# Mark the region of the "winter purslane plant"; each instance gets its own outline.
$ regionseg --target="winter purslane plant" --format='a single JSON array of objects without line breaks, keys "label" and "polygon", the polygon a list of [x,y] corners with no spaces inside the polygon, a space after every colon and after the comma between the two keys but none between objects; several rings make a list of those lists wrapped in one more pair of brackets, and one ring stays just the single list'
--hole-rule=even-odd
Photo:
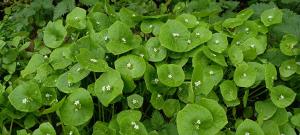
[{"label": "winter purslane plant", "polygon": [[[41,29],[34,41],[30,41],[23,34],[10,39],[4,37],[0,38],[0,127],[0,134],[35,135],[54,135],[58,134],[73,135],[85,134],[102,135],[242,135],[296,135],[300,130],[299,85],[300,81],[300,52],[299,35],[285,28],[291,18],[300,19],[298,15],[286,9],[280,9],[274,4],[255,4],[236,13],[231,10],[225,8],[226,2],[196,1],[173,3],[172,8],[168,7],[168,3],[160,5],[160,14],[142,12],[131,7],[118,9],[116,5],[105,2],[101,3],[94,3],[85,0],[91,7],[87,9],[80,7],[75,7],[63,18],[56,16]],[[27,49],[33,46],[33,50]]]}]

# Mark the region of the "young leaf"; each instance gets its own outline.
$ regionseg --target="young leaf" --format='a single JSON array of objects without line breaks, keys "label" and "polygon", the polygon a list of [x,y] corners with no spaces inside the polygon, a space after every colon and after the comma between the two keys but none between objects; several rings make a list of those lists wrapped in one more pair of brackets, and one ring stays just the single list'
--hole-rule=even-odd
[{"label": "young leaf", "polygon": [[270,89],[271,93],[270,94],[272,102],[278,107],[280,108],[284,108],[287,107],[292,104],[295,99],[296,95],[296,93],[290,88],[286,86],[282,85],[279,85]]},{"label": "young leaf", "polygon": [[82,88],[78,88],[71,93],[64,102],[62,106],[60,107],[59,112],[60,115],[59,116],[61,120],[65,125],[78,126],[83,124],[87,122],[92,118],[94,109],[93,102],[91,95],[90,96],[89,92]]},{"label": "young leaf", "polygon": [[68,14],[66,18],[66,22],[67,26],[70,26],[77,29],[85,29],[86,27],[86,10],[85,10],[81,8],[77,7],[75,8]]},{"label": "young leaf", "polygon": [[119,72],[114,70],[110,70],[110,71],[104,73],[96,80],[94,90],[97,96],[100,101],[104,106],[108,106],[115,98],[122,94],[122,89],[123,91],[124,84],[121,78],[121,76]]},{"label": "young leaf", "polygon": [[46,46],[50,48],[56,48],[60,46],[64,41],[67,34],[66,28],[63,25],[63,24],[62,20],[58,20],[54,22],[52,22],[50,21],[45,28],[44,33],[44,35],[43,40]]},{"label": "young leaf", "polygon": [[170,87],[177,87],[181,85],[184,82],[185,76],[183,69],[182,70],[181,66],[173,64],[163,64],[157,68],[157,73],[159,81],[163,84]]},{"label": "young leaf", "polygon": [[8,98],[11,104],[12,105],[18,110],[24,112],[32,112],[38,110],[42,105],[42,97],[41,92],[37,83],[31,81],[19,85],[9,94]]},{"label": "young leaf", "polygon": [[143,76],[146,70],[146,64],[145,60],[141,57],[134,55],[126,55],[121,57],[115,61],[115,69],[121,73],[122,74],[127,75],[134,79],[137,79]]}]

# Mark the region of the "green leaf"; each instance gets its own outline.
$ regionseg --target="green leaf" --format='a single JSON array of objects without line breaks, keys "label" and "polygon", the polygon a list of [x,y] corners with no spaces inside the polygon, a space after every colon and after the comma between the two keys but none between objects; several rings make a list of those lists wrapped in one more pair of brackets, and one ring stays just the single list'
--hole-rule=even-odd
[{"label": "green leaf", "polygon": [[261,15],[261,20],[265,26],[269,26],[275,24],[281,23],[282,21],[283,14],[281,10],[277,8],[270,8],[272,9],[268,9],[264,11],[263,12]]},{"label": "green leaf", "polygon": [[280,126],[284,125],[285,124],[289,121],[289,115],[287,111],[285,110],[287,109],[282,108],[278,108],[276,112],[270,119],[271,120],[275,122]]},{"label": "green leaf", "polygon": [[72,93],[74,90],[75,89],[79,87],[81,82],[73,83],[72,82],[68,80],[68,72],[64,72],[66,73],[61,74],[58,78],[53,81],[56,82],[55,85],[61,92],[66,93]]},{"label": "green leaf", "polygon": [[93,12],[89,14],[88,13],[88,18],[91,22],[93,25],[93,29],[97,32],[99,32],[109,27],[111,22],[110,21],[109,17],[105,14],[100,12]]},{"label": "green leaf", "polygon": [[63,25],[63,24],[62,20],[58,20],[54,22],[52,22],[50,21],[45,28],[44,33],[44,35],[43,40],[46,46],[50,48],[56,48],[60,46],[64,41],[67,34],[66,28]]},{"label": "green leaf", "polygon": [[80,135],[79,131],[78,130],[75,126],[64,126],[64,132],[63,130],[64,134],[66,134],[79,135]]},{"label": "green leaf", "polygon": [[223,95],[224,100],[229,101],[231,101],[237,99],[238,89],[235,84],[234,81],[230,80],[227,80],[223,81],[219,86],[221,91],[222,97]]},{"label": "green leaf", "polygon": [[170,87],[177,87],[181,85],[184,82],[185,76],[183,69],[182,70],[181,66],[174,64],[164,64],[157,67],[157,73],[159,81],[163,84]]},{"label": "green leaf", "polygon": [[190,36],[190,41],[191,41],[187,48],[187,51],[190,51],[195,48],[210,40],[212,37],[212,33],[207,27],[199,26],[200,27],[196,27],[193,31]]},{"label": "green leaf", "polygon": [[165,101],[164,100],[163,96],[160,94],[156,92],[152,92],[150,102],[153,107],[154,108],[158,110],[161,110],[163,107]]},{"label": "green leaf", "polygon": [[234,72],[234,78],[233,76],[234,82],[235,82],[237,86],[242,87],[249,87],[253,85],[255,83],[256,79],[256,73],[257,73],[255,69],[255,68],[250,65],[246,63],[241,63],[243,64],[239,64],[236,68]]},{"label": "green leaf", "polygon": [[123,7],[122,7],[119,12],[118,15],[121,21],[127,24],[128,26],[133,27],[140,21],[142,17],[140,15],[133,11],[127,8]]},{"label": "green leaf", "polygon": [[141,108],[143,104],[143,99],[144,101],[143,97],[137,94],[133,94],[129,96],[128,95],[127,100],[128,106],[132,109]]},{"label": "green leaf", "polygon": [[206,131],[207,129],[208,128],[213,125],[213,116],[209,110],[202,106],[197,104],[187,104],[183,109],[178,112],[176,119],[177,129],[179,134],[182,135],[199,135],[207,133]]},{"label": "green leaf", "polygon": [[280,131],[281,134],[290,135],[296,135],[295,129],[289,124],[285,124],[279,127]]},{"label": "green leaf", "polygon": [[134,79],[136,79],[141,78],[144,74],[146,70],[146,64],[145,60],[141,57],[134,55],[127,55],[119,58],[114,62],[115,64],[115,69],[121,73],[122,74],[129,76]]},{"label": "green leaf", "polygon": [[177,16],[176,20],[180,21],[182,23],[188,28],[192,28],[196,26],[198,23],[199,25],[199,21],[197,21],[197,19],[194,15],[188,14],[184,14],[186,13],[182,14],[178,16]]},{"label": "green leaf", "polygon": [[296,60],[291,59],[293,60],[287,60],[281,63],[280,67],[279,68],[279,72],[282,77],[289,77],[295,73],[296,73],[296,71],[298,67],[295,61]]},{"label": "green leaf", "polygon": [[180,86],[179,85],[178,89],[177,93],[178,97],[182,102],[187,103],[194,103],[195,96],[194,93],[191,82],[185,82]]},{"label": "green leaf", "polygon": [[263,131],[257,123],[249,119],[244,120],[239,126],[238,126],[236,131],[236,135],[246,135],[250,134],[251,135],[251,134],[256,135],[264,135],[264,132]]},{"label": "green leaf", "polygon": [[58,102],[55,103],[50,107],[44,110],[43,111],[41,114],[48,114],[56,111],[64,104],[65,98],[66,97],[63,98]]},{"label": "green leaf", "polygon": [[240,46],[232,45],[228,48],[228,53],[227,51],[230,61],[235,65],[237,65],[243,62],[243,54],[242,50]]},{"label": "green leaf", "polygon": [[287,35],[284,35],[280,42],[280,49],[282,53],[289,56],[295,55],[298,53],[296,52],[297,50],[298,49],[294,48],[298,43],[297,37],[293,35],[289,34],[285,34]]},{"label": "green leaf", "polygon": [[93,134],[91,135],[116,135],[116,130],[109,127],[108,127],[107,123],[101,122],[102,121],[97,121],[93,126]]},{"label": "green leaf", "polygon": [[208,126],[204,131],[205,131],[204,134],[214,134],[218,133],[221,129],[223,129],[228,122],[225,110],[224,109],[216,100],[205,98],[201,98],[201,99],[197,101],[197,105],[198,104],[204,107],[209,110],[213,117],[212,125]]},{"label": "green leaf", "polygon": [[225,60],[224,55],[220,54],[221,53],[217,53],[210,51],[206,46],[204,49],[203,47],[203,52],[207,58],[208,58],[214,62],[220,65],[225,67],[228,66]]},{"label": "green leaf", "polygon": [[63,69],[72,64],[72,60],[73,61],[71,57],[72,57],[72,52],[70,46],[64,46],[62,47],[56,48],[50,55],[49,61],[52,66],[54,70],[61,69]]},{"label": "green leaf", "polygon": [[159,39],[161,43],[161,45],[170,50],[176,52],[185,52],[187,49],[191,40],[190,39],[190,33],[185,25],[178,21],[174,20],[168,20],[165,24],[161,26],[159,36],[160,34]]},{"label": "green leaf", "polygon": [[131,31],[129,26],[119,21],[117,21],[109,27],[108,32],[108,37],[109,41],[107,45],[106,43],[106,46],[108,50],[109,51],[115,55],[122,54],[131,50],[138,47],[141,41],[140,37],[136,36],[133,35]]},{"label": "green leaf", "polygon": [[152,62],[157,62],[161,61],[165,59],[167,55],[167,51],[164,47],[160,45],[160,42],[158,38],[156,37],[151,37],[147,42],[145,46],[148,56],[149,56],[148,60]]},{"label": "green leaf", "polygon": [[271,100],[266,100],[264,101],[259,101],[255,102],[255,109],[258,114],[258,117],[260,117],[264,120],[268,120],[269,119],[276,113],[277,109],[277,107],[273,104]]},{"label": "green leaf", "polygon": [[296,95],[296,93],[290,88],[286,86],[282,85],[279,85],[270,89],[271,93],[270,94],[272,102],[278,107],[280,108],[284,108],[287,107],[292,104],[295,99]]},{"label": "green leaf", "polygon": [[79,64],[76,64],[72,66],[68,72],[68,81],[72,83],[76,83],[80,81],[89,75],[90,71],[85,69]]},{"label": "green leaf", "polygon": [[68,27],[69,26],[77,29],[85,29],[86,27],[86,10],[83,9],[78,7],[76,7],[67,15],[66,19],[66,23]]},{"label": "green leaf", "polygon": [[104,72],[108,71],[109,68],[107,62],[101,58],[97,57],[98,56],[93,56],[91,52],[88,50],[84,48],[82,48],[81,47],[80,52],[77,56],[76,54],[76,58],[80,65],[86,69],[91,71],[98,72]]},{"label": "green leaf", "polygon": [[254,10],[250,8],[247,8],[239,12],[236,16],[236,18],[242,19],[244,21],[248,20],[254,13]]},{"label": "green leaf", "polygon": [[44,62],[44,57],[42,55],[38,54],[34,54],[29,61],[27,65],[24,70],[21,71],[21,76],[24,77],[32,73],[36,72],[36,71],[40,65],[42,65]]},{"label": "green leaf", "polygon": [[276,122],[275,124],[275,122],[271,120],[266,120],[268,121],[264,121],[261,127],[262,127],[263,130],[265,135],[271,135],[280,134],[279,128],[277,124]]},{"label": "green leaf", "polygon": [[213,37],[209,40],[211,41],[208,41],[207,45],[209,48],[210,49],[215,52],[220,53],[224,52],[227,48],[228,44],[227,37],[225,34],[219,33],[215,33],[211,36]]},{"label": "green leaf", "polygon": [[271,88],[272,88],[274,84],[274,80],[277,80],[277,72],[276,68],[273,64],[269,63],[268,63],[264,65],[265,69],[265,74],[264,72],[265,78],[266,88],[270,89]]},{"label": "green leaf", "polygon": [[119,72],[114,70],[110,70],[110,71],[104,73],[96,80],[94,90],[97,96],[100,101],[104,106],[108,106],[115,98],[122,94],[122,89],[123,91],[124,84],[122,80],[121,76]]},{"label": "green leaf", "polygon": [[296,114],[291,117],[291,123],[295,126],[300,127],[300,113]]},{"label": "green leaf", "polygon": [[225,20],[224,21],[222,24],[223,27],[228,28],[234,28],[238,26],[242,25],[244,20],[240,18],[229,18]]},{"label": "green leaf", "polygon": [[164,108],[162,108],[165,115],[170,118],[174,116],[180,109],[180,104],[179,100],[175,99],[168,99],[164,102],[163,107]]},{"label": "green leaf", "polygon": [[38,110],[42,105],[42,96],[38,84],[32,81],[29,82],[28,82],[21,84],[14,89],[9,95],[8,98],[11,104],[18,110],[24,112],[32,112]]},{"label": "green leaf", "polygon": [[56,135],[56,133],[54,127],[48,122],[44,122],[46,123],[42,123],[39,127],[38,129],[34,130],[33,134],[31,135],[46,135],[44,134],[51,135]]},{"label": "green leaf", "polygon": [[89,93],[89,92],[82,88],[78,88],[71,93],[64,102],[62,106],[60,107],[59,112],[60,115],[59,116],[61,120],[65,125],[78,126],[86,123],[87,122],[92,118],[94,109],[93,101],[91,96]]}]

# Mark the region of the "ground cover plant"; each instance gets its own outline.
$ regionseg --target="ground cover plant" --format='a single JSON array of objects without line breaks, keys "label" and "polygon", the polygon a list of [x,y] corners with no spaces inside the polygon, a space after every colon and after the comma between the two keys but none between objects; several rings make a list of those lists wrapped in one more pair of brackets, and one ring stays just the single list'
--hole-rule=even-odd
[{"label": "ground cover plant", "polygon": [[165,0],[110,0],[27,0],[15,1],[5,0],[1,3],[0,40],[0,134],[5,135],[106,135],[298,135],[300,130],[300,14],[300,0],[252,0],[248,1],[202,0]]}]

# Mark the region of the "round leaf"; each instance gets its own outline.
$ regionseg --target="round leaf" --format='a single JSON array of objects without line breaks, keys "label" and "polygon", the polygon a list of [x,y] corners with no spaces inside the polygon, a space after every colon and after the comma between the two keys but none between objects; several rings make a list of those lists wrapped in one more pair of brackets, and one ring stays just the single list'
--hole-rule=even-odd
[{"label": "round leaf", "polygon": [[18,110],[24,112],[32,112],[38,110],[42,105],[42,97],[41,92],[38,85],[34,82],[27,82],[17,86],[9,95],[8,98],[11,104],[12,105]]},{"label": "round leaf", "polygon": [[272,102],[278,107],[280,108],[284,108],[287,107],[292,104],[295,99],[296,95],[296,93],[290,88],[286,86],[282,85],[279,85],[270,89],[271,93],[270,94]]},{"label": "round leaf", "polygon": [[265,26],[269,26],[275,24],[281,23],[282,22],[282,18],[283,14],[281,10],[277,8],[270,8],[272,9],[268,9],[264,11],[263,12],[261,15],[261,20]]},{"label": "round leaf", "polygon": [[207,45],[211,50],[215,52],[220,53],[224,52],[227,48],[228,44],[227,36],[225,34],[219,33],[215,33],[211,36],[213,37],[208,41]]},{"label": "round leaf", "polygon": [[75,91],[69,95],[62,105],[59,110],[59,116],[62,121],[65,125],[78,126],[84,124],[90,120],[92,118],[94,109],[93,101],[91,96],[89,93],[89,92],[82,88],[78,88],[80,89],[73,90]]},{"label": "round leaf", "polygon": [[181,85],[184,82],[185,76],[183,69],[182,70],[181,66],[174,64],[163,64],[157,68],[157,72],[159,81],[163,84],[170,87],[177,87]]},{"label": "round leaf", "polygon": [[50,21],[45,28],[44,33],[44,35],[43,40],[46,46],[52,48],[56,48],[60,46],[63,42],[64,41],[67,34],[67,32],[63,24],[62,20],[58,20],[54,22],[52,22]]},{"label": "round leaf", "polygon": [[115,98],[122,94],[122,89],[123,91],[124,84],[121,78],[120,72],[113,70],[109,71],[104,73],[96,80],[94,90],[97,96],[100,101],[104,106],[108,106]]},{"label": "round leaf", "polygon": [[234,82],[235,82],[237,86],[244,87],[249,87],[253,85],[255,83],[256,79],[256,72],[255,68],[250,65],[249,65],[245,63],[241,64],[237,66],[235,71],[234,72]]},{"label": "round leaf", "polygon": [[145,60],[141,57],[134,55],[127,55],[119,58],[115,61],[115,69],[121,73],[122,74],[130,76],[132,78],[136,79],[142,77],[144,75],[146,68],[146,64]]},{"label": "round leaf", "polygon": [[238,127],[236,131],[236,135],[250,135],[248,134],[253,135],[264,135],[264,132],[263,131],[257,123],[249,119],[247,119],[243,121]]}]

